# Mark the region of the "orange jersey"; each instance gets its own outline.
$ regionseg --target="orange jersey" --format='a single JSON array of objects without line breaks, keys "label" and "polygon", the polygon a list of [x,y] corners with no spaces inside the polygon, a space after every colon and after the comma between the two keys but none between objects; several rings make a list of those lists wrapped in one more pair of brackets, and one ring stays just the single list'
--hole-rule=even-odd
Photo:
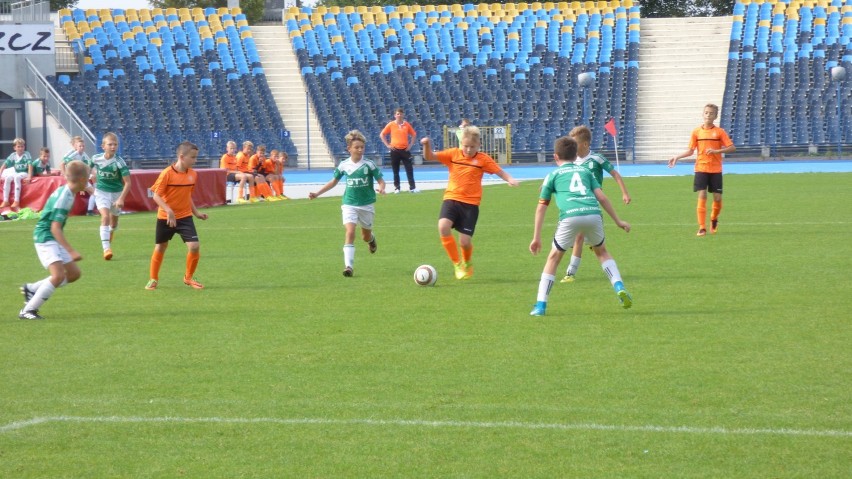
[{"label": "orange jersey", "polygon": [[410,142],[409,136],[416,137],[416,132],[410,124],[406,121],[401,125],[394,121],[390,121],[380,133],[383,138],[390,133],[390,142],[391,148],[408,150]]},{"label": "orange jersey", "polygon": [[711,128],[707,129],[703,125],[693,130],[691,135],[689,149],[697,149],[697,157],[694,170],[696,172],[711,173],[722,173],[722,154],[718,153],[709,154],[705,151],[711,148],[715,150],[730,146],[733,144],[725,130],[715,125]]},{"label": "orange jersey", "polygon": [[230,173],[238,171],[237,164],[237,159],[236,155],[231,155],[226,153],[221,157],[220,164],[220,168],[225,169]]},{"label": "orange jersey", "polygon": [[262,174],[267,175],[275,173],[277,169],[277,164],[278,162],[267,157],[260,166],[258,171]]},{"label": "orange jersey", "polygon": [[[192,195],[197,179],[197,174],[193,169],[189,169],[185,172],[181,172],[176,169],[174,165],[170,165],[161,172],[158,178],[150,190],[160,196],[173,211],[176,219],[192,216]],[[162,208],[158,208],[157,219],[168,219],[168,215]]]},{"label": "orange jersey", "polygon": [[251,172],[250,165],[250,158],[246,154],[241,151],[237,153],[236,158],[236,168],[239,172],[246,173]]},{"label": "orange jersey", "polygon": [[263,164],[266,160],[266,158],[262,157],[257,154],[251,156],[249,163],[249,171],[255,172],[262,173],[261,168]]},{"label": "orange jersey", "polygon": [[482,194],[482,178],[485,173],[496,174],[502,171],[498,164],[486,153],[479,152],[472,158],[466,158],[460,148],[452,148],[435,153],[436,159],[449,168],[449,174],[448,185],[443,198],[474,205],[480,205]]}]

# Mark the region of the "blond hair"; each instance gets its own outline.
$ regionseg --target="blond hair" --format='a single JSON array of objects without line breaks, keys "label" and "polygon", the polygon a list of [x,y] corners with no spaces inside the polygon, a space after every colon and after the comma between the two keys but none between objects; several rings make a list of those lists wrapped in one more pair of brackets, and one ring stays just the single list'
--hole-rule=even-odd
[{"label": "blond hair", "polygon": [[12,143],[13,143],[14,146],[21,145],[25,146],[26,145],[26,141],[22,138],[15,138]]},{"label": "blond hair", "polygon": [[346,144],[348,148],[354,141],[359,141],[366,144],[366,139],[364,135],[358,130],[351,130],[345,137]]},{"label": "blond hair", "polygon": [[88,178],[90,174],[90,169],[86,164],[79,160],[75,160],[68,162],[65,166],[65,175],[67,180],[72,181],[79,181],[84,180]]},{"label": "blond hair", "polygon": [[107,138],[114,140],[117,144],[119,140],[117,134],[113,132],[107,132],[103,135],[102,139],[102,143],[106,142]]},{"label": "blond hair", "polygon": [[591,143],[591,132],[589,128],[585,125],[581,125],[574,128],[570,131],[569,136],[577,141],[578,143],[583,142],[587,143]]},{"label": "blond hair", "polygon": [[475,126],[471,125],[472,126],[467,126],[462,129],[462,134],[461,139],[468,138],[475,140],[477,143],[481,142],[481,133],[479,128]]},{"label": "blond hair", "polygon": [[73,145],[79,143],[81,143],[86,144],[81,136],[75,136],[71,138],[71,144]]}]

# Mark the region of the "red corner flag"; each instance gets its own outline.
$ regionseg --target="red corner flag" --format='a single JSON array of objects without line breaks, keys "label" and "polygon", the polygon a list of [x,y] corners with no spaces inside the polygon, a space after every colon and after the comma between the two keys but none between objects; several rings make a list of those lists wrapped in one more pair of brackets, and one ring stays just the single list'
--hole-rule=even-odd
[{"label": "red corner flag", "polygon": [[617,135],[617,131],[615,123],[614,118],[610,118],[608,122],[604,125],[606,130],[611,136],[616,137]]}]

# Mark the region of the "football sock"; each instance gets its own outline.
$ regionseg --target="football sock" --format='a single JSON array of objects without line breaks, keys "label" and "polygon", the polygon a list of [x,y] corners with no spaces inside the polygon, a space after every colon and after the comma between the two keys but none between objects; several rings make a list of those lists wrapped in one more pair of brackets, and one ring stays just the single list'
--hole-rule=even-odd
[{"label": "football sock", "polygon": [[581,261],[581,257],[574,256],[572,255],[567,269],[566,274],[571,276],[575,275],[579,267]]},{"label": "football sock", "polygon": [[465,263],[469,263],[471,261],[473,250],[473,245],[471,244],[470,246],[466,248],[463,245],[461,248],[461,254],[462,258]]},{"label": "football sock", "polygon": [[110,244],[110,226],[100,226],[99,231],[103,250],[110,249],[111,245]]},{"label": "football sock", "polygon": [[150,279],[158,280],[160,268],[164,257],[164,253],[155,250],[152,255],[150,265]]},{"label": "football sock", "polygon": [[601,266],[605,274],[606,274],[612,285],[614,285],[619,282],[623,282],[621,276],[615,261],[616,260],[610,259],[603,262]]},{"label": "football sock", "polygon": [[699,226],[700,229],[706,229],[706,199],[699,198],[697,204],[696,213]]},{"label": "football sock", "polygon": [[278,187],[278,191],[279,195],[283,196],[284,194],[284,181],[282,180],[278,180],[277,183]]},{"label": "football sock", "polygon": [[54,292],[56,288],[51,282],[49,277],[44,280],[40,281],[40,285],[28,303],[22,308],[26,311],[38,310],[44,303],[48,299],[49,299]]},{"label": "football sock", "polygon": [[249,189],[250,194],[249,192],[251,198],[255,198],[257,195],[257,193],[256,186],[250,186]]},{"label": "football sock", "polygon": [[238,188],[238,199],[244,199],[244,186],[241,184]]},{"label": "football sock", "polygon": [[450,235],[448,236],[442,236],[441,239],[442,244],[453,264],[459,263],[460,259],[457,245],[454,236]]},{"label": "football sock", "polygon": [[538,290],[537,297],[537,301],[547,302],[550,292],[555,280],[555,276],[550,274],[542,273]]},{"label": "football sock", "polygon": [[722,202],[721,200],[717,201],[714,200],[712,203],[711,218],[711,220],[715,220],[717,219],[722,208]]},{"label": "football sock", "polygon": [[194,275],[199,261],[200,255],[200,251],[188,251],[186,258],[186,273],[185,278],[191,279]]},{"label": "football sock", "polygon": [[96,209],[95,195],[90,195],[89,198],[87,211],[90,212]]},{"label": "football sock", "polygon": [[256,185],[256,192],[260,195],[266,198],[273,196],[272,190],[266,182],[262,182]]},{"label": "football sock", "polygon": [[343,248],[344,258],[344,263],[346,267],[352,268],[354,264],[355,250],[354,244],[344,244]]}]

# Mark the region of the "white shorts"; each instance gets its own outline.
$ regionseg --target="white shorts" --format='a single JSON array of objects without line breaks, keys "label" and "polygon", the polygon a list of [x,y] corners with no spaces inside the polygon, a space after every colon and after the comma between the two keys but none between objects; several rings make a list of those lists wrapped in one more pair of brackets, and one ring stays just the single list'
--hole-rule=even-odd
[{"label": "white shorts", "polygon": [[6,178],[17,178],[22,179],[28,177],[28,173],[24,172],[19,173],[13,168],[5,168],[1,177]]},{"label": "white shorts", "polygon": [[602,217],[599,215],[584,215],[565,218],[558,223],[557,229],[554,235],[554,241],[557,247],[563,251],[571,251],[577,234],[583,234],[585,243],[593,246],[597,246],[603,243],[605,238],[604,234]]},{"label": "white shorts", "polygon": [[45,269],[48,269],[49,265],[59,261],[66,264],[73,262],[71,257],[67,250],[55,241],[48,241],[43,243],[35,243],[35,248],[40,261]]},{"label": "white shorts", "polygon": [[97,209],[103,209],[105,208],[109,210],[112,215],[120,215],[120,210],[114,207],[114,204],[120,196],[122,192],[106,192],[95,188],[95,200]]},{"label": "white shorts", "polygon": [[375,212],[374,204],[362,206],[341,205],[343,224],[353,223],[365,229],[372,229]]}]

